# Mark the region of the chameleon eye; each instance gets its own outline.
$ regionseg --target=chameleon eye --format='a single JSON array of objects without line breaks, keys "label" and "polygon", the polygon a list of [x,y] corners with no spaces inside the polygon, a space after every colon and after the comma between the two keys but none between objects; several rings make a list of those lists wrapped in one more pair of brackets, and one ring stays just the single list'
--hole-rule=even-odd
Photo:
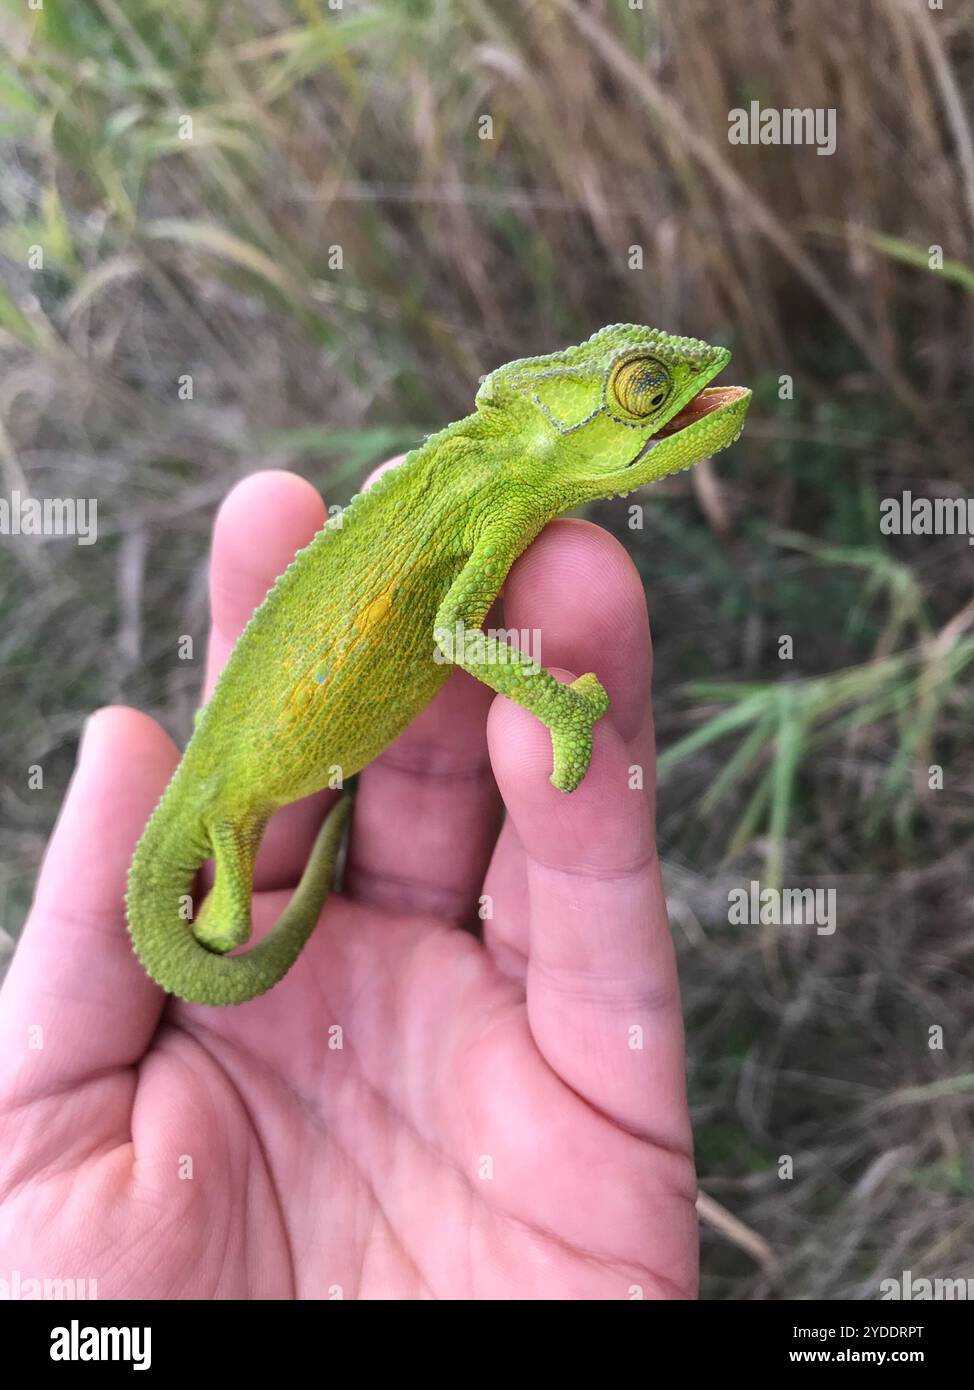
[{"label": "chameleon eye", "polygon": [[635,419],[645,419],[661,408],[671,391],[672,383],[669,371],[657,358],[647,357],[623,359],[612,371],[608,383],[608,395],[610,404],[615,404],[625,415]]}]

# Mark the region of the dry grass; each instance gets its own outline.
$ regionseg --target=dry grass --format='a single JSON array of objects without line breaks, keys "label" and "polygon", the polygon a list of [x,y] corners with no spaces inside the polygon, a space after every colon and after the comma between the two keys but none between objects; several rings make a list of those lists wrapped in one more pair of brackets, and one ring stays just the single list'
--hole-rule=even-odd
[{"label": "dry grass", "polygon": [[[597,517],[624,536],[645,576],[655,623],[659,744],[668,754],[660,820],[685,986],[701,1175],[707,1192],[767,1243],[769,1262],[716,1231],[704,1238],[705,1293],[712,1297],[874,1297],[880,1277],[971,1271],[971,959],[971,549],[959,538],[888,540],[878,534],[877,500],[887,494],[960,495],[971,489],[974,167],[969,98],[974,80],[971,0],[937,12],[899,0],[680,0],[679,4],[516,2],[347,3],[338,16],[320,0],[237,3],[47,0],[39,13],[5,0],[9,53],[0,80],[5,119],[0,316],[0,460],[7,492],[99,497],[98,546],[6,544],[0,563],[4,699],[1,855],[7,924],[17,929],[85,712],[106,699],[137,702],[186,735],[199,672],[172,658],[177,633],[204,631],[206,536],[217,500],[235,478],[257,466],[297,466],[341,501],[366,465],[468,409],[476,376],[507,358],[577,340],[607,321],[641,320],[729,343],[757,399],[744,445],[655,499],[644,532],[626,532],[622,507],[600,506]],[[728,927],[727,888],[753,876],[837,889],[841,918],[834,938]],[[765,106],[831,106],[838,111],[837,152],[727,144],[727,112],[756,98]],[[793,634],[797,653],[783,680],[779,634]],[[25,764],[44,765],[44,792],[26,791]],[[944,764],[945,790],[927,790],[928,763]],[[929,245],[943,246],[947,272],[927,270]],[[44,246],[44,271],[27,269],[30,245]],[[782,373],[795,378],[795,401],[777,398]],[[944,1027],[944,1051],[927,1048],[929,1026]],[[794,1179],[778,1178],[779,1155],[794,1155]],[[194,400],[177,399],[182,375],[193,376]]]}]

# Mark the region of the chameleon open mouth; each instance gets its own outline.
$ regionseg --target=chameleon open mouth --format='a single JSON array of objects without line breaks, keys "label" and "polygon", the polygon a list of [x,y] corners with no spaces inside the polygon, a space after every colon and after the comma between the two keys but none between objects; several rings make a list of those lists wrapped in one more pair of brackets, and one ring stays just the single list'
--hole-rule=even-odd
[{"label": "chameleon open mouth", "polygon": [[749,394],[747,388],[738,386],[724,386],[722,387],[705,387],[695,396],[673,417],[652,436],[653,441],[669,437],[694,424],[717,409],[734,402]]}]

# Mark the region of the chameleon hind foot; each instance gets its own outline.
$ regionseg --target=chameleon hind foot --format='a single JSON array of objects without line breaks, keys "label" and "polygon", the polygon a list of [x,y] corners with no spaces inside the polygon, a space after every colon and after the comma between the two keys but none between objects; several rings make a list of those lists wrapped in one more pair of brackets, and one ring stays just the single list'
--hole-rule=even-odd
[{"label": "chameleon hind foot", "polygon": [[227,820],[211,827],[209,837],[215,864],[215,875],[213,887],[206,897],[192,925],[193,934],[198,942],[209,950],[222,954],[248,942],[251,932],[251,900],[253,889],[253,872],[256,855],[264,825],[264,820],[244,823]]}]

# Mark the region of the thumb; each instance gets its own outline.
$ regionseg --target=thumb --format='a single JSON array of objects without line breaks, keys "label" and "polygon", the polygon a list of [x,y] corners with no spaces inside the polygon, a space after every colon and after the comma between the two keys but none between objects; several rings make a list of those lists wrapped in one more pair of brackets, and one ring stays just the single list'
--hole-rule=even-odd
[{"label": "thumb", "polygon": [[71,1087],[103,1069],[132,1064],[142,1056],[153,1034],[166,998],[144,972],[131,949],[125,923],[125,885],[133,849],[178,760],[177,748],[150,717],[125,707],[107,707],[93,714],[84,731],[78,762],[44,858],[31,912],[0,995],[0,1094],[7,1100],[28,1100],[45,1091]]}]

